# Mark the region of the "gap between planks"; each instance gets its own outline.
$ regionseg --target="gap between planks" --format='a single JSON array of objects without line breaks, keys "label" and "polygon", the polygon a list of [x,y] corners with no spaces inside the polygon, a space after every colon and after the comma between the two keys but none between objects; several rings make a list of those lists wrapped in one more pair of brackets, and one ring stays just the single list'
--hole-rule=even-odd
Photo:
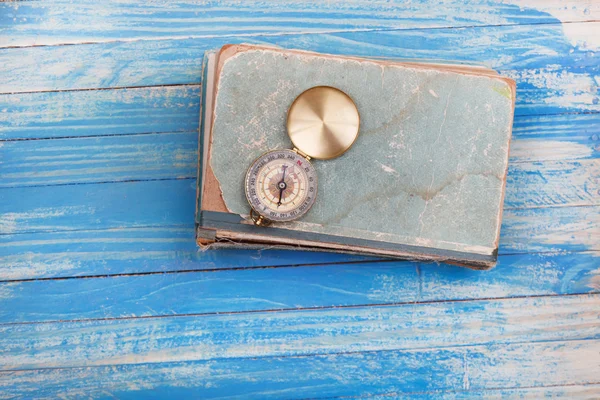
[{"label": "gap between planks", "polygon": [[[201,359],[192,359],[161,361],[150,361],[130,363],[124,362],[120,363],[79,365],[48,367],[16,368],[0,369],[0,375],[4,373],[33,371],[40,370],[55,370],[89,368],[98,368],[114,366],[138,366],[185,362],[197,362],[208,361],[212,362],[240,360],[244,361],[249,359],[256,360],[283,359],[305,359],[317,357],[330,357],[372,354],[397,353],[421,353],[433,351],[437,351],[465,349],[476,349],[490,345],[497,346],[541,345],[548,344],[556,344],[586,342],[595,342],[599,339],[592,338],[570,339],[521,340],[511,341],[478,342],[476,343],[418,347],[408,348],[373,349],[365,350],[354,350],[327,352],[310,352],[290,354],[254,355],[244,356],[240,355],[232,356],[218,356],[213,358]],[[63,321],[56,321],[53,323],[60,323]]]},{"label": "gap between planks", "polygon": [[568,24],[579,24],[600,22],[600,19],[590,19],[588,20],[564,21],[559,23],[555,22],[493,24],[448,26],[426,27],[396,28],[346,29],[336,29],[317,31],[292,31],[261,33],[251,34],[252,33],[212,35],[188,35],[157,37],[143,37],[128,39],[119,39],[91,41],[83,41],[75,43],[59,43],[32,45],[0,46],[0,49],[16,49],[48,47],[71,46],[104,44],[121,43],[131,43],[147,41],[161,41],[176,40],[199,39],[214,39],[234,37],[237,38],[254,38],[280,36],[326,35],[329,34],[352,33],[388,32],[405,31],[425,31],[454,29],[458,30],[465,29],[509,27],[519,26],[524,27],[533,26],[560,26]]},{"label": "gap between planks", "polygon": [[[277,264],[252,266],[210,268],[202,269],[186,269],[122,273],[72,276],[44,277],[40,278],[6,279],[4,280],[0,279],[0,284],[7,283],[15,283],[45,281],[59,281],[81,279],[87,279],[128,277],[181,274],[204,273],[211,273],[227,271],[241,271],[288,268],[324,267],[327,266],[343,266],[361,264],[378,264],[403,262],[410,263],[410,267],[416,267],[416,273],[420,278],[421,272],[421,263],[431,265],[440,263],[432,262],[418,262],[408,259],[392,259],[380,258],[372,260],[359,260],[332,262],[300,263]],[[524,255],[534,255],[555,254],[556,251],[534,251],[525,253],[503,253],[499,255],[499,258]],[[596,255],[600,259],[600,251],[590,250],[584,250],[580,251],[572,251],[571,254],[590,255]],[[82,231],[106,231],[111,229],[93,229],[91,230],[79,230]],[[533,297],[538,295],[530,296],[514,296],[505,298],[522,297]],[[131,229],[146,229],[149,227],[136,227]],[[495,299],[501,297],[489,297],[489,299]],[[27,232],[16,233],[18,234],[27,234]]]},{"label": "gap between planks", "polygon": [[[12,189],[51,187],[82,186],[80,185],[101,185],[127,183],[154,182],[187,181],[192,181],[198,178],[195,176],[185,176],[165,178],[127,179],[117,179],[104,181],[86,182],[69,182],[63,183],[37,184],[0,187],[0,191],[8,191]],[[513,207],[502,207],[506,211],[512,211],[536,209],[569,208],[600,207],[598,204],[588,203],[590,204],[554,204]],[[515,161],[511,164],[524,164],[544,161]],[[576,161],[579,159],[562,159],[559,161]],[[21,231],[17,233],[33,233],[38,231]],[[63,230],[46,230],[43,232],[57,232]],[[15,233],[6,233],[0,232],[0,236],[9,234],[10,235]],[[157,227],[162,225],[142,226],[145,227]],[[596,157],[591,160],[600,160]],[[117,136],[125,136],[123,135],[114,135]],[[75,230],[68,231],[77,231]]]},{"label": "gap between planks", "polygon": [[[388,397],[393,394],[405,398],[412,393],[488,393],[488,388],[510,391],[515,388],[522,392],[531,388],[535,391],[560,387],[576,388],[589,392],[585,385],[596,385],[597,378],[593,372],[597,367],[593,362],[561,357],[554,347],[534,344],[529,346],[492,347],[486,352],[480,346],[470,351],[465,349],[462,356],[455,351],[454,362],[444,367],[443,360],[430,357],[423,353],[425,360],[416,359],[413,352],[391,352],[397,356],[379,361],[372,357],[361,361],[355,358],[339,359],[333,354],[334,359],[321,356],[310,361],[304,357],[288,357],[293,376],[277,380],[283,358],[269,361],[274,364],[260,364],[260,359],[242,360],[255,367],[243,368],[232,359],[224,361],[225,365],[196,361],[140,363],[131,365],[110,365],[82,367],[61,367],[0,372],[2,386],[11,394],[21,396],[25,393],[44,393],[49,399],[79,393],[89,396],[105,397],[109,394],[115,397],[134,394],[173,397],[173,390],[182,390],[186,397],[199,398],[217,396],[231,398],[282,398],[282,393],[293,393],[302,398],[323,398],[325,390],[329,398],[353,398],[358,394],[366,398]],[[505,350],[523,360],[525,352],[531,352],[538,365],[550,367],[550,373],[534,374],[536,366],[525,363],[512,368],[501,350]],[[579,367],[591,369],[583,379],[578,379],[576,370],[559,377],[552,370],[563,361],[568,368]],[[583,356],[585,352],[597,349],[597,342],[580,350],[575,342],[563,342],[567,351],[575,349],[577,356]],[[411,375],[398,376],[393,367],[407,367]],[[442,361],[441,368],[422,371],[418,368]],[[469,366],[482,373],[473,375],[474,383],[469,384]],[[262,393],[262,388],[268,382],[277,384],[277,388]],[[227,387],[234,382],[247,384],[243,388]],[[332,375],[328,373],[337,360],[337,374]],[[439,386],[446,376],[451,378]],[[501,373],[497,378],[493,377],[495,373]],[[303,379],[296,383],[297,376]],[[498,363],[493,356],[499,356]],[[420,382],[424,378],[428,383]]]},{"label": "gap between planks", "polygon": [[[443,361],[449,354],[454,362],[446,364],[447,372],[468,373],[459,365],[471,365],[474,379],[486,378],[487,370],[480,367],[502,368],[519,359],[525,362],[514,366],[535,370],[535,366],[527,362],[535,360],[542,365],[568,365],[566,377],[553,369],[543,382],[582,383],[577,366],[588,372],[587,381],[596,379],[596,358],[580,358],[585,354],[597,354],[599,348],[597,310],[599,295],[586,295],[576,298],[519,300],[462,306],[449,304],[423,307],[408,306],[394,309],[372,308],[359,312],[307,312],[300,316],[283,314],[228,318],[220,316],[207,320],[192,318],[183,321],[173,320],[160,323],[144,321],[121,323],[54,324],[50,326],[5,327],[1,330],[8,335],[0,340],[11,358],[1,361],[5,370],[18,371],[54,368],[179,363],[186,365],[221,365],[230,362],[252,363],[260,359],[276,363],[281,361],[318,363],[301,366],[304,370],[312,365],[329,368],[329,363],[344,365],[344,358],[362,365],[373,373],[364,376],[378,379],[376,372],[382,365],[409,366],[411,362],[418,361],[427,365]],[[498,382],[509,385],[515,368],[508,368]],[[260,368],[256,371],[269,372],[268,364],[259,362]],[[366,354],[379,364],[364,362]],[[421,330],[414,330],[414,323],[419,321]],[[174,337],[181,340],[175,346]],[[214,372],[206,377],[220,375]]]},{"label": "gap between planks", "polygon": [[535,390],[540,391],[546,389],[579,388],[586,389],[590,386],[598,386],[597,390],[600,392],[600,381],[591,381],[583,383],[563,384],[554,384],[535,386],[494,387],[484,388],[479,388],[471,390],[444,390],[420,391],[408,392],[404,393],[392,392],[372,395],[356,396],[315,397],[299,399],[304,400],[316,399],[320,400],[337,399],[370,399],[387,398],[402,395],[403,400],[407,396],[419,396],[419,398],[423,395],[437,395],[439,396],[451,394],[472,395],[478,395],[478,398],[486,398],[485,395],[489,395],[489,392],[498,392],[505,391],[523,392]]},{"label": "gap between planks", "polygon": [[27,91],[5,92],[0,93],[0,97],[7,95],[35,94],[46,93],[78,92],[101,91],[121,90],[134,89],[148,89],[163,88],[180,87],[201,88],[201,83],[190,83],[158,85],[120,86],[109,87],[87,88],[64,89],[42,90]]},{"label": "gap between planks", "polygon": [[[78,185],[101,184],[126,183],[145,182],[171,181],[186,180],[195,180],[198,178],[195,176],[183,176],[181,177],[162,178],[158,178],[150,179],[152,178],[142,179],[126,179],[120,180],[118,179],[114,180],[91,182],[75,182],[43,184],[26,185],[14,186],[10,186],[0,187],[0,190],[9,190],[15,188],[25,188],[46,187],[50,187],[73,186]],[[117,136],[128,136],[126,135],[114,135]],[[4,234],[0,233],[0,236]]]},{"label": "gap between planks", "polygon": [[[201,272],[208,272],[233,271],[244,270],[242,271],[281,268],[294,268],[317,267],[343,265],[364,264],[389,263],[401,261],[405,261],[409,262],[411,260],[383,259],[377,259],[375,260],[365,260],[347,261],[333,262],[311,263],[285,264],[274,265],[254,266],[231,267],[219,268],[197,269],[189,269],[162,271],[154,271],[144,272],[88,275],[55,277],[37,278],[32,278],[5,280],[0,280],[0,284],[5,283],[33,282],[34,281],[54,281],[80,279],[110,278],[117,277],[126,277],[178,274],[183,274]],[[594,251],[583,251],[577,253],[597,253]]]},{"label": "gap between planks", "polygon": [[193,313],[167,314],[139,316],[72,319],[62,319],[42,321],[12,322],[8,322],[0,323],[0,327],[22,326],[33,325],[47,325],[61,323],[78,323],[97,322],[128,321],[177,318],[196,318],[235,315],[246,315],[266,313],[300,313],[308,311],[353,310],[370,309],[374,307],[383,308],[445,304],[472,304],[480,302],[496,302],[516,300],[558,298],[581,297],[587,297],[600,294],[600,289],[592,291],[573,293],[528,295],[493,297],[434,300],[422,300],[398,302],[342,305],[287,308],[246,310],[238,311],[224,311]]},{"label": "gap between planks", "polygon": [[[0,137],[0,142],[22,142],[42,140],[55,140],[74,139],[97,138],[120,137],[130,137],[148,135],[153,135],[178,133],[182,134],[189,133],[199,133],[199,128],[194,130],[168,131],[149,131],[143,132],[98,134],[84,135],[73,135],[42,137],[16,138],[11,138],[5,139]],[[56,90],[32,92],[0,93],[0,98],[4,95],[36,94],[43,93],[74,92],[99,91],[124,90],[133,89],[169,89],[173,87],[180,87],[201,88],[201,85],[195,84],[183,84],[180,85],[135,86],[114,88],[82,89]],[[514,123],[522,119],[529,119],[543,117],[550,117],[590,115],[599,115],[600,111],[565,111],[565,112],[534,114],[530,114],[514,116],[513,129],[513,134],[511,138],[511,143],[516,140],[521,140],[519,136],[514,134]],[[515,163],[532,162],[527,160],[516,160],[509,163]],[[536,161],[546,161],[544,160],[533,160]]]},{"label": "gap between planks", "polygon": [[20,138],[4,139],[0,139],[0,142],[21,142],[43,140],[75,139],[86,138],[97,138],[120,137],[126,137],[145,136],[150,135],[171,134],[175,133],[182,134],[187,134],[198,133],[198,130],[184,130],[182,131],[170,132],[157,131],[126,133],[102,134],[98,134],[75,136],[56,136],[52,137],[32,138]]}]

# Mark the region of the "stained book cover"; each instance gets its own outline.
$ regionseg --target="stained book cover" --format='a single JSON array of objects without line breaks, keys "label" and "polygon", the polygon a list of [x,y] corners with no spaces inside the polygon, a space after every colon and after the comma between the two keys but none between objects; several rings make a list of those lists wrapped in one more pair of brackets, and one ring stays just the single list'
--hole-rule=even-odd
[{"label": "stained book cover", "polygon": [[[198,177],[197,242],[204,247],[239,246],[298,248],[312,250],[339,251],[453,263],[479,269],[491,268],[496,263],[515,99],[515,82],[486,68],[458,65],[366,59],[250,45],[228,45],[207,54],[204,59]],[[312,209],[300,220],[263,227],[255,226],[249,218],[250,208],[244,192],[244,180],[247,169],[256,158],[269,151],[293,148],[286,130],[287,110],[298,95],[314,86],[332,86],[348,94],[354,101],[360,113],[360,134],[351,149],[338,158],[312,162],[318,173],[318,197]]]}]

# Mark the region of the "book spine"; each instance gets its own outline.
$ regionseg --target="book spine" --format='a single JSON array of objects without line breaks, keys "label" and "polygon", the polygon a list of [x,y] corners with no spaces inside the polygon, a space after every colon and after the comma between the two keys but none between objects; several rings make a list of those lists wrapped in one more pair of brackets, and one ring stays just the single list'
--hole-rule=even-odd
[{"label": "book spine", "polygon": [[201,213],[202,189],[203,185],[202,178],[202,171],[204,147],[205,108],[205,104],[207,85],[205,84],[208,73],[209,52],[205,52],[203,59],[201,73],[201,81],[202,83],[200,93],[200,114],[198,140],[198,155],[196,193],[196,204],[195,217],[196,229],[201,225]]}]

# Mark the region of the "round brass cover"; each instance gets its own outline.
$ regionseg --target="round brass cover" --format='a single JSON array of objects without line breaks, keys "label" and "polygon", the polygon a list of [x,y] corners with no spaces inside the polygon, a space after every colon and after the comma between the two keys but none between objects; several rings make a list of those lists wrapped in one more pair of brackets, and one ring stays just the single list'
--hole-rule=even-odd
[{"label": "round brass cover", "polygon": [[296,148],[309,157],[317,159],[330,159],[340,156],[350,148],[358,136],[360,119],[356,105],[348,95],[336,88],[325,86],[318,86],[309,89],[300,94],[295,100],[288,111],[287,126],[289,137]]}]

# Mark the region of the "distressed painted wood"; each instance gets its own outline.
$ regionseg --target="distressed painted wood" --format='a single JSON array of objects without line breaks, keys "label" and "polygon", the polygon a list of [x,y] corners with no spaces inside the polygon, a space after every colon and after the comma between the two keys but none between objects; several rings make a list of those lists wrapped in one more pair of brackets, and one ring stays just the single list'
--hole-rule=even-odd
[{"label": "distressed painted wood", "polygon": [[522,25],[464,29],[407,30],[252,37],[230,37],[96,44],[81,46],[58,46],[2,49],[0,53],[0,63],[9,72],[0,84],[0,93],[135,86],[185,84],[198,84],[200,79],[200,64],[204,51],[229,43],[247,42],[279,45],[284,47],[372,57],[395,57],[460,61],[482,63],[517,79],[518,104],[517,115],[526,115],[575,111],[600,111],[599,91],[594,79],[598,72],[600,52],[594,51],[600,45],[591,39],[600,36],[600,22],[570,24],[567,33],[560,24],[522,26]]},{"label": "distressed painted wood", "polygon": [[598,207],[587,207],[574,207],[544,208],[528,210],[515,209],[506,211],[503,218],[502,233],[500,244],[500,253],[521,253],[551,251],[575,251],[600,250],[600,213]]},{"label": "distressed painted wood", "polygon": [[600,176],[600,158],[588,160],[566,161],[551,161],[528,163],[509,163],[504,206],[506,210],[520,208],[555,206],[584,206],[600,204],[600,180],[595,177]]},{"label": "distressed painted wood", "polygon": [[32,93],[24,93],[9,95],[0,95],[0,140],[79,137],[170,132],[185,132],[198,130],[199,102],[199,85],[96,90]]},{"label": "distressed painted wood", "polygon": [[[467,270],[452,266],[397,261],[341,264],[341,256],[335,265],[288,266],[276,265],[286,260],[268,256],[261,262],[244,261],[234,257],[221,257],[220,271],[196,272],[188,271],[168,274],[160,273],[167,268],[159,266],[158,273],[152,274],[146,266],[134,270],[142,275],[109,276],[81,279],[38,280],[0,283],[0,323],[54,321],[61,320],[142,317],[161,315],[203,314],[230,312],[359,306],[455,300],[465,300],[550,295],[566,295],[583,293],[600,292],[600,252],[567,254],[506,255],[499,257],[499,265],[490,272]],[[187,265],[179,265],[179,269],[207,269],[215,263],[203,262],[201,255],[189,256]],[[64,262],[77,263],[79,256],[63,256]],[[310,254],[301,261],[305,263],[318,256]],[[262,268],[270,262],[278,268]]]},{"label": "distressed painted wood", "polygon": [[[9,95],[0,95],[0,140],[78,137],[171,132],[190,132],[198,129],[199,89],[197,85],[161,86],[156,87],[38,93],[21,93]],[[514,120],[511,161],[536,161],[589,158],[600,156],[600,114],[596,113],[518,116]]]},{"label": "distressed painted wood", "polygon": [[[538,342],[599,339],[599,294],[586,295],[401,305],[397,306],[248,313],[154,318],[112,319],[87,321],[0,325],[0,342],[3,356],[0,360],[0,370],[55,368],[235,358],[272,357],[381,351],[448,348],[468,345],[486,345],[528,342]],[[488,371],[472,371],[477,375]]]},{"label": "distressed painted wood", "polygon": [[[223,250],[200,253],[193,242],[193,230],[189,228],[139,228],[108,230],[26,234],[0,237],[0,275],[5,280],[15,280],[60,277],[112,275],[172,271],[188,271],[249,268],[268,266],[293,266],[299,264],[308,264],[364,261],[369,259],[358,256],[308,252],[298,253],[272,250],[254,251]],[[568,254],[521,254],[500,256],[498,266],[490,272],[473,271],[451,266],[435,264],[420,264],[419,299],[458,299],[504,297],[531,295],[580,293],[597,290],[600,286],[597,276],[600,272],[600,258],[596,252]],[[399,296],[403,285],[412,285],[410,278],[415,267],[399,262],[377,265],[373,264],[333,268],[337,275],[343,275],[346,269],[362,272],[361,278],[349,291],[372,302],[403,302],[408,298]],[[279,284],[293,288],[298,271],[266,270],[258,274],[268,285]],[[171,282],[181,280],[194,288],[198,276],[190,275],[180,278],[165,275],[153,279],[162,287],[169,287]],[[308,280],[325,288],[332,284],[326,277],[313,268],[305,270]],[[311,278],[312,274],[323,277],[322,281]],[[73,285],[76,292],[77,282],[71,281],[65,285]],[[292,302],[287,306],[294,307],[298,304]],[[320,305],[334,305],[331,301]],[[13,301],[12,297],[7,297],[5,301]]]},{"label": "distressed painted wood", "polygon": [[[423,392],[407,394],[403,393],[402,398],[414,400],[419,399],[428,399],[434,396],[437,398],[457,400],[478,398],[476,399],[499,399],[513,398],[533,400],[537,400],[541,398],[563,398],[587,400],[596,400],[600,385],[592,383],[578,385],[538,387],[499,389],[492,389],[464,391],[443,391]],[[396,392],[387,394],[364,397],[372,399],[382,399],[397,396]]]},{"label": "distressed painted wood", "polygon": [[[195,179],[125,182],[106,184],[22,187],[0,189],[0,233],[6,234],[117,228],[148,227],[189,227],[193,221],[195,190]],[[572,207],[509,209],[504,212],[500,243],[500,253],[567,250],[572,251],[600,250],[600,232],[597,228],[600,221],[599,206],[576,206]],[[19,198],[18,202],[7,201]]]},{"label": "distressed painted wood", "polygon": [[176,228],[159,227],[149,228],[124,228],[83,231],[69,231],[12,235],[0,235],[0,280],[11,280],[143,273],[225,269],[232,268],[248,268],[252,267],[312,265],[343,262],[361,262],[378,260],[372,257],[322,252],[304,252],[299,254],[293,251],[268,249],[260,250],[242,250],[224,249],[204,252],[199,250],[194,240],[194,230],[192,226]]},{"label": "distressed painted wood", "polygon": [[0,234],[9,234],[23,232],[88,230],[93,229],[144,227],[192,227],[194,219],[196,183],[194,179],[128,182],[82,185],[38,186],[4,189],[0,189]]},{"label": "distressed painted wood", "polygon": [[[600,342],[596,340],[481,346],[446,349],[369,352],[318,356],[258,358],[246,359],[233,358],[214,361],[191,361],[79,368],[14,371],[0,373],[0,386],[7,395],[35,394],[41,396],[77,395],[95,397],[144,398],[185,397],[214,398],[310,398],[338,396],[360,396],[369,397],[377,395],[416,399],[431,398],[430,393],[436,396],[440,390],[450,391],[448,398],[478,398],[483,388],[490,388],[483,393],[580,393],[584,395],[597,394],[598,362],[588,354],[597,354],[600,349]],[[547,387],[552,381],[556,387]],[[557,387],[569,385],[561,390]]]},{"label": "distressed painted wood", "polygon": [[[170,397],[305,398],[341,396],[395,398],[538,398],[543,397],[596,398],[600,396],[598,323],[600,258],[599,165],[600,142],[599,103],[600,5],[590,0],[535,0],[411,2],[200,2],[184,0],[145,3],[129,0],[106,2],[35,1],[0,3],[0,213],[0,397],[80,397],[161,398]],[[375,57],[429,58],[482,63],[518,80],[518,98],[498,267],[484,273],[446,265],[383,261],[359,256],[270,250],[198,252],[193,242],[194,158],[201,57],[206,50],[228,42],[248,42]]]},{"label": "distressed painted wood", "polygon": [[330,32],[350,30],[409,29],[428,27],[468,27],[484,25],[540,24],[556,22],[592,21],[600,17],[600,7],[593,0],[581,1],[523,1],[515,0],[498,3],[487,0],[474,0],[466,7],[459,1],[443,1],[430,8],[430,1],[418,1],[407,4],[400,2],[335,1],[325,3],[297,1],[279,2],[274,1],[216,2],[198,2],[182,0],[165,3],[141,3],[137,1],[111,1],[100,4],[90,1],[75,4],[64,0],[5,3],[0,6],[0,38],[0,46],[24,46],[140,39],[151,39],[227,36],[238,34],[254,35],[305,32]]},{"label": "distressed painted wood", "polygon": [[144,180],[195,178],[198,155],[198,132],[182,132],[176,133],[122,135],[72,139],[34,140],[4,142],[2,146],[3,158],[0,174],[0,187],[28,186]]},{"label": "distressed painted wood", "polygon": [[[212,272],[181,273],[164,275],[126,276],[104,278],[0,283],[0,323],[51,321],[81,319],[116,318],[163,315],[204,314],[249,311],[347,306],[419,301],[419,284],[415,263],[400,263],[359,264],[284,268],[266,268]],[[86,298],[83,302],[74,300]]]},{"label": "distressed painted wood", "polygon": [[[163,226],[174,227],[190,226],[194,213],[195,179],[125,182],[105,184],[50,186],[40,186],[0,189],[0,233],[6,234],[116,228],[151,227]],[[518,209],[508,209],[504,213],[500,246],[500,252],[556,251],[561,250],[580,251],[600,249],[599,231],[600,215],[598,206],[578,206],[572,207]],[[19,202],[7,201],[19,198]]]},{"label": "distressed painted wood", "polygon": [[559,252],[555,253],[523,254],[504,255],[499,257],[499,264],[487,274],[480,271],[472,271],[442,264],[420,264],[420,283],[421,300],[464,299],[491,298],[536,295],[558,295],[589,292],[596,292],[600,287],[598,276],[600,272],[600,256],[599,252],[568,253]]},{"label": "distressed painted wood", "polygon": [[[24,234],[0,236],[0,275],[3,280],[14,280],[65,277],[111,275],[173,271],[190,271],[273,266],[292,266],[306,264],[317,264],[372,261],[377,259],[353,255],[269,250],[224,250],[200,252],[193,242],[193,227],[172,228],[157,227],[153,228],[128,228]],[[504,255],[500,257],[498,267],[486,273],[437,264],[420,264],[424,285],[431,285],[431,290],[439,292],[441,298],[505,297],[513,295],[578,293],[598,288],[595,277],[600,267],[597,253],[531,254]],[[375,267],[371,264],[365,267],[365,279],[372,280],[371,273],[377,276],[387,266]],[[391,267],[393,282],[397,279],[396,274],[402,272],[395,267],[403,264],[396,263]],[[393,294],[395,289],[393,284],[387,290]],[[383,276],[381,284],[385,285],[387,280]],[[432,273],[431,280],[425,278]],[[397,302],[402,300],[392,296]]]},{"label": "distressed painted wood", "polygon": [[[197,152],[197,132],[192,132],[173,133],[125,135],[87,138],[44,140],[11,141],[2,143],[3,160],[0,175],[0,188],[5,187],[148,180],[194,178],[196,174]],[[522,162],[512,156],[507,181],[505,208],[553,206],[600,205],[600,181],[595,177],[600,176],[600,162],[598,158],[570,161],[571,154],[568,150],[567,145],[563,143],[564,154],[568,161]],[[522,152],[528,144],[532,153],[546,142],[526,140],[520,147]],[[512,142],[519,144],[519,137]]]},{"label": "distressed painted wood", "polygon": [[594,113],[592,114],[570,114],[550,115],[528,116],[516,117],[514,121],[510,153],[510,162],[540,161],[540,162],[556,160],[570,160],[600,157],[600,114]]}]

